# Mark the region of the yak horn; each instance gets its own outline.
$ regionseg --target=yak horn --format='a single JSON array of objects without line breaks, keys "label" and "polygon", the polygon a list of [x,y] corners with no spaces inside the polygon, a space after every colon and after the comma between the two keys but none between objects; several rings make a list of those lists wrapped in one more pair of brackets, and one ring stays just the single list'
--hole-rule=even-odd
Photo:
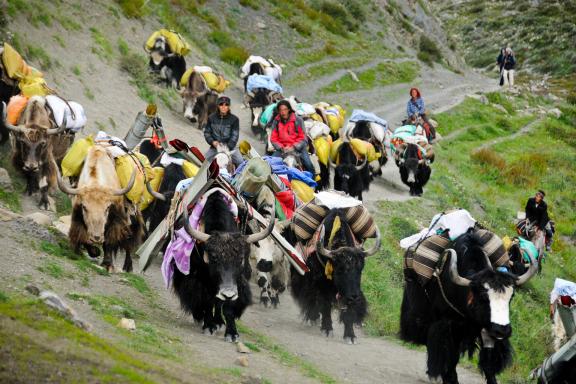
[{"label": "yak horn", "polygon": [[269,219],[269,223],[267,227],[263,230],[257,233],[249,235],[246,239],[247,243],[254,243],[264,239],[265,238],[271,233],[274,227],[275,221],[275,211],[276,210],[272,209],[270,218]]},{"label": "yak horn", "polygon": [[210,237],[211,236],[201,231],[195,229],[190,225],[189,221],[188,208],[184,206],[183,215],[184,223],[184,227],[187,233],[193,238],[198,241],[203,242],[207,242],[209,239]]},{"label": "yak horn", "polygon": [[381,243],[381,235],[378,226],[376,226],[376,237],[374,245],[369,249],[365,251],[368,257],[374,254],[379,250]]},{"label": "yak horn", "polygon": [[367,157],[364,157],[363,163],[361,165],[357,165],[356,168],[357,172],[358,171],[362,170],[366,165],[367,163]]},{"label": "yak horn", "polygon": [[491,261],[487,255],[483,252],[487,265],[487,268],[491,270],[493,270],[492,262]]},{"label": "yak horn", "polygon": [[59,189],[63,192],[69,195],[76,195],[80,192],[77,188],[73,188],[67,183],[63,180],[57,165],[53,160],[53,166],[54,166],[56,170],[57,182]]},{"label": "yak horn", "polygon": [[62,132],[66,129],[67,121],[66,115],[64,115],[63,118],[62,122],[57,128],[53,128],[47,129],[47,135],[51,135],[58,134]]},{"label": "yak horn", "polygon": [[134,168],[130,179],[126,187],[119,190],[113,191],[113,195],[117,196],[121,196],[127,193],[131,190],[134,185],[136,177],[137,170]]},{"label": "yak horn", "polygon": [[324,247],[324,242],[325,228],[326,227],[322,226],[320,237],[316,245],[316,252],[321,255],[328,258],[332,258],[332,252]]},{"label": "yak horn", "polygon": [[518,278],[515,285],[520,286],[524,284],[528,281],[537,273],[538,269],[538,261],[533,259],[532,255],[528,255],[530,259],[530,264],[529,269],[525,273],[518,277]]},{"label": "yak horn", "polygon": [[472,284],[470,280],[461,276],[460,275],[457,268],[457,254],[455,250],[451,249],[447,249],[446,252],[450,254],[450,262],[449,271],[450,277],[453,283],[457,285],[466,287]]},{"label": "yak horn", "polygon": [[166,201],[166,197],[164,194],[154,191],[148,180],[146,183],[146,186],[148,193],[156,199],[163,201]]},{"label": "yak horn", "polygon": [[333,160],[329,160],[329,163],[330,167],[331,167],[335,169],[337,166],[338,165],[333,162],[331,161]]}]

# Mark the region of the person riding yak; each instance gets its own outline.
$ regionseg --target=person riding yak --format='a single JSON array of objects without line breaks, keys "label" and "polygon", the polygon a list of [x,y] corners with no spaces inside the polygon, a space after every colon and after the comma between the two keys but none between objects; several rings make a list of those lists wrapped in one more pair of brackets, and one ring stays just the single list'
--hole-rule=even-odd
[{"label": "person riding yak", "polygon": [[407,103],[407,115],[409,120],[420,117],[422,118],[424,124],[423,125],[427,132],[427,137],[430,138],[430,142],[435,139],[436,135],[435,129],[431,123],[428,120],[426,113],[424,102],[420,92],[417,88],[410,88],[410,98]]},{"label": "person riding yak", "polygon": [[525,209],[526,219],[530,222],[535,224],[540,230],[544,230],[546,234],[546,250],[549,251],[551,246],[553,234],[552,226],[548,214],[547,205],[544,200],[545,194],[543,190],[538,190],[534,197],[528,199]]},{"label": "person riding yak", "polygon": [[239,121],[238,117],[232,114],[230,110],[230,98],[226,96],[220,96],[217,101],[218,111],[209,116],[207,123],[204,127],[204,135],[206,142],[211,146],[205,154],[206,160],[212,160],[217,154],[220,146],[226,146],[230,152],[231,158],[235,166],[241,165],[243,159],[236,147],[239,137]]},{"label": "person riding yak", "polygon": [[280,100],[276,107],[278,112],[277,116],[273,119],[271,126],[272,129],[270,139],[271,143],[275,150],[272,156],[282,157],[286,153],[293,152],[297,153],[305,170],[315,174],[314,167],[311,161],[307,150],[308,142],[304,130],[304,123],[301,117],[297,116],[288,100]]}]

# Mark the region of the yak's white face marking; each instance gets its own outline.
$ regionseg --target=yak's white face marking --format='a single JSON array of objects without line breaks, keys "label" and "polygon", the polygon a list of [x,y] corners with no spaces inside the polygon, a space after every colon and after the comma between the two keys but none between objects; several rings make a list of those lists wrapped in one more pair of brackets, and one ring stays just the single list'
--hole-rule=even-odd
[{"label": "yak's white face marking", "polygon": [[257,107],[255,108],[253,108],[254,119],[252,123],[253,126],[258,126],[259,124],[259,119],[261,114],[263,110],[263,108]]},{"label": "yak's white face marking", "polygon": [[499,325],[505,326],[510,324],[509,313],[509,305],[514,291],[512,287],[505,287],[503,291],[497,291],[492,288],[487,284],[484,284],[485,289],[486,288],[490,303],[491,317],[491,323]]},{"label": "yak's white face marking", "polygon": [[413,171],[411,170],[409,170],[409,172],[407,180],[410,183],[414,183],[415,181],[415,175]]}]

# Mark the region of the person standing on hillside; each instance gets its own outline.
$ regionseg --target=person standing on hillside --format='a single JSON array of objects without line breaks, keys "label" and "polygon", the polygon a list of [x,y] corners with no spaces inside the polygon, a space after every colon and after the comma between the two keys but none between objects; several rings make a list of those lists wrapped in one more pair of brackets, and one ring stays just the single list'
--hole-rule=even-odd
[{"label": "person standing on hillside", "polygon": [[534,197],[528,199],[525,209],[526,218],[529,222],[534,224],[541,230],[545,231],[546,235],[546,248],[549,252],[552,241],[553,231],[548,214],[546,202],[544,200],[545,194],[543,190],[538,190]]},{"label": "person standing on hillside", "polygon": [[278,115],[272,120],[270,141],[275,150],[273,156],[282,157],[283,153],[296,152],[299,156],[303,167],[314,175],[315,171],[307,150],[308,142],[304,130],[304,124],[302,118],[296,115],[292,108],[291,103],[287,100],[280,100],[277,105]]},{"label": "person standing on hillside", "polygon": [[239,137],[239,121],[238,117],[232,114],[230,110],[230,98],[226,96],[220,96],[217,101],[218,107],[218,111],[209,116],[207,123],[204,127],[203,131],[206,142],[211,146],[205,154],[206,160],[212,160],[218,153],[219,147],[224,146],[229,150],[233,164],[237,166],[242,163],[243,159],[236,147]]},{"label": "person standing on hillside", "polygon": [[410,88],[410,98],[407,104],[407,111],[408,121],[415,118],[422,117],[424,129],[427,131],[427,136],[431,142],[435,139],[436,135],[435,129],[432,124],[428,121],[425,108],[424,101],[419,90],[416,88]]},{"label": "person standing on hillside", "polygon": [[511,89],[514,85],[514,69],[516,64],[516,60],[514,55],[510,47],[506,47],[508,48],[502,49],[497,59],[498,64],[500,67],[500,86],[509,86]]}]

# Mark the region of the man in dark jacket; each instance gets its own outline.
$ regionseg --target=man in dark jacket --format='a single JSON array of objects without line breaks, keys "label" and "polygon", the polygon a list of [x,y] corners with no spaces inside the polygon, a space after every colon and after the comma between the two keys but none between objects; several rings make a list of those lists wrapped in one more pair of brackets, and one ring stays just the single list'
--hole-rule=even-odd
[{"label": "man in dark jacket", "polygon": [[506,47],[508,48],[502,49],[497,59],[500,69],[501,76],[501,80],[500,85],[512,87],[514,86],[514,69],[516,64],[516,60],[514,55],[510,47]]},{"label": "man in dark jacket", "polygon": [[538,226],[538,228],[546,232],[546,245],[548,251],[552,240],[553,233],[548,214],[547,209],[547,205],[544,200],[545,194],[543,190],[539,190],[534,197],[528,199],[525,209],[526,217],[530,222]]},{"label": "man in dark jacket", "polygon": [[218,152],[218,146],[225,146],[231,153],[233,163],[237,166],[241,164],[243,159],[236,147],[239,137],[239,119],[230,112],[230,98],[226,96],[220,96],[217,101],[218,107],[218,111],[209,116],[207,123],[204,127],[203,131],[206,142],[211,146],[205,154],[206,159],[210,160],[214,158]]},{"label": "man in dark jacket", "polygon": [[308,153],[308,143],[304,129],[304,124],[302,118],[296,115],[292,108],[288,100],[282,100],[277,103],[278,114],[273,120],[271,124],[271,132],[270,141],[275,150],[273,156],[282,157],[284,153],[296,152],[300,158],[302,165],[305,169],[313,174],[315,173],[314,168]]}]

